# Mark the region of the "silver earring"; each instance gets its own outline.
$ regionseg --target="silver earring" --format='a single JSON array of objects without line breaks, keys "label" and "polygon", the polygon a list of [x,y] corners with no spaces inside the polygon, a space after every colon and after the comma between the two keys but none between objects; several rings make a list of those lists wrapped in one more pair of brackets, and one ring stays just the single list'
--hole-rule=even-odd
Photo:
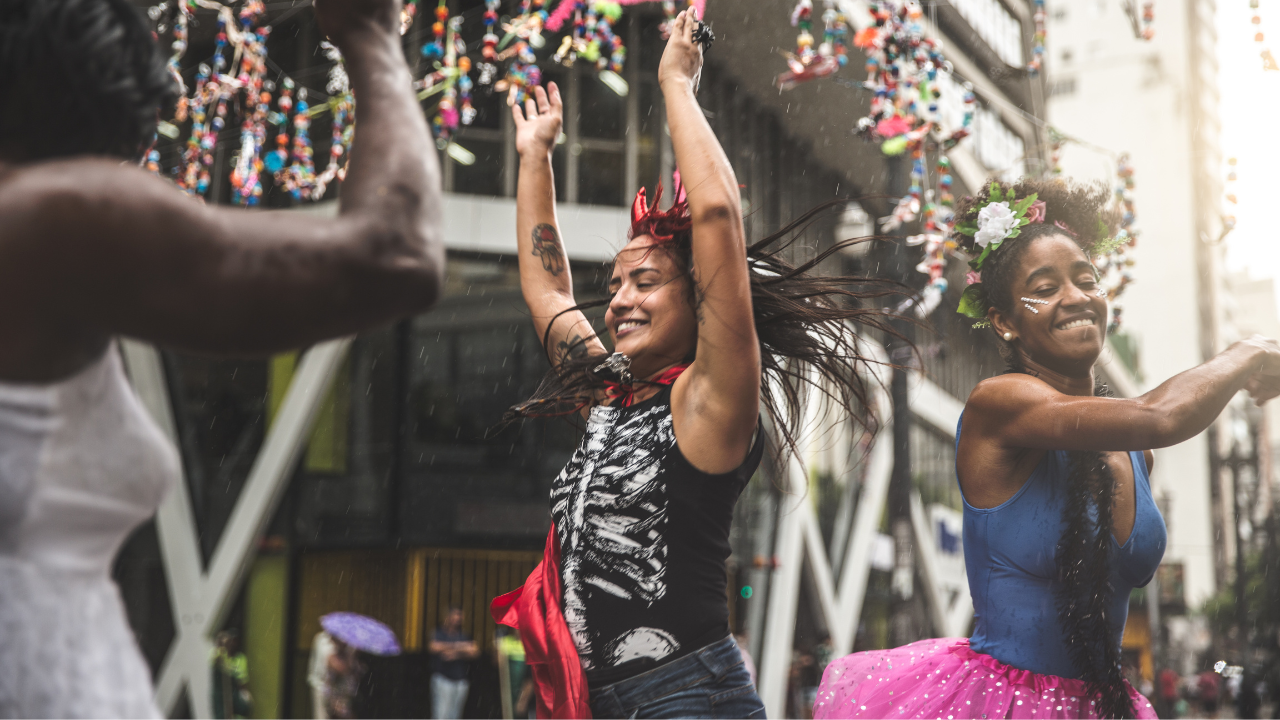
[{"label": "silver earring", "polygon": [[1033,313],[1037,314],[1040,312],[1035,308],[1029,304],[1024,303],[1024,307],[1025,307],[1033,312]]},{"label": "silver earring", "polygon": [[1006,332],[1004,333],[1003,334],[1003,339],[1008,342],[1013,340],[1013,334],[1010,332]]},{"label": "silver earring", "polygon": [[1021,300],[1028,303],[1040,304],[1045,305],[1049,304],[1049,301],[1041,299],[1037,299],[1025,297],[1022,297]]}]

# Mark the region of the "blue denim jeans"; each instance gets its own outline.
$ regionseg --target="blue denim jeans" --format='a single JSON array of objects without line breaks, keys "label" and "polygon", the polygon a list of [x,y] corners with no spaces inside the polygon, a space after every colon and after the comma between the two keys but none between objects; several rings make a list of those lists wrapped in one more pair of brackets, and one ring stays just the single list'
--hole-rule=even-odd
[{"label": "blue denim jeans", "polygon": [[765,718],[765,709],[745,667],[741,652],[731,636],[676,660],[622,681],[590,690],[590,705],[595,718]]}]

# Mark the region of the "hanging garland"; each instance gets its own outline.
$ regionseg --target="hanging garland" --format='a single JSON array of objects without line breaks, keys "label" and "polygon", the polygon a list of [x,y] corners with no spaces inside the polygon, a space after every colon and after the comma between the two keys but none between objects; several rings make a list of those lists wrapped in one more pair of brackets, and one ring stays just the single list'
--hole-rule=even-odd
[{"label": "hanging garland", "polygon": [[[191,122],[178,167],[172,171],[175,182],[188,194],[203,197],[210,191],[219,143],[230,122],[238,123],[239,143],[229,175],[233,203],[249,206],[261,203],[265,175],[298,200],[319,200],[333,181],[343,179],[354,125],[354,101],[339,51],[327,42],[322,46],[332,63],[325,101],[308,103],[308,91],[286,75],[275,82],[267,78],[269,25],[263,23],[266,7],[263,0],[243,0],[225,5],[214,0],[164,0],[148,10],[158,36],[171,35],[170,73],[182,84],[181,64],[189,45],[189,27],[197,9],[217,12],[217,30],[212,58],[198,66],[190,89],[184,84],[172,121],[160,122],[160,133],[177,138],[179,124]],[[658,0],[521,0],[518,14],[502,27],[506,36],[498,38],[500,0],[485,0],[478,82],[501,94],[515,87],[518,101],[524,101],[543,78],[535,52],[546,44],[544,31],[557,32],[572,20],[553,60],[570,66],[580,59],[594,63],[603,81],[620,94],[627,94],[627,83],[621,78],[627,47],[614,29],[625,6]],[[431,124],[438,144],[456,158],[469,153],[457,149],[451,139],[459,127],[471,124],[477,114],[471,98],[474,84],[460,16],[450,18],[447,0],[437,0],[429,41],[421,47],[433,69],[414,83],[421,99],[440,95]],[[323,172],[317,173],[310,135],[311,120],[326,111],[332,115],[329,158]],[[838,13],[830,17],[821,52],[842,59],[846,56]],[[401,15],[401,34],[406,33],[419,13],[418,0],[406,0]],[[163,173],[160,151],[151,151],[143,164],[155,173]],[[677,0],[663,0],[668,25],[676,13]],[[701,16],[706,0],[683,0]],[[697,39],[707,48],[712,35],[703,30]]]},{"label": "hanging garland", "polygon": [[1128,255],[1128,250],[1136,245],[1139,232],[1134,226],[1136,219],[1133,193],[1135,186],[1134,172],[1128,153],[1121,153],[1116,162],[1115,209],[1121,217],[1120,228],[1115,237],[1100,244],[1092,261],[1100,273],[1100,284],[1106,292],[1111,309],[1112,319],[1107,329],[1108,333],[1116,333],[1122,325],[1123,307],[1119,300],[1133,279],[1130,268],[1134,265],[1134,259]]},{"label": "hanging garland", "polygon": [[547,28],[554,31],[563,26],[558,14],[561,8],[570,8],[573,13],[573,28],[571,33],[565,35],[559,48],[553,56],[554,61],[570,68],[579,57],[595,64],[599,72],[609,71],[616,74],[622,71],[626,50],[620,38],[613,32],[612,27],[621,17],[622,9],[620,3],[597,0],[589,3],[584,0],[563,0],[556,15],[548,20]]},{"label": "hanging garland", "polygon": [[436,94],[441,94],[431,125],[438,143],[442,148],[447,147],[459,125],[471,125],[476,115],[471,99],[473,83],[470,77],[471,61],[466,55],[467,46],[460,33],[463,21],[461,16],[449,17],[445,0],[440,0],[436,12],[436,21],[433,26],[434,40],[424,45],[421,52],[426,59],[433,60],[435,70],[414,85],[421,90],[418,96],[420,100]]},{"label": "hanging garland", "polygon": [[846,18],[836,7],[834,0],[825,0],[825,7],[822,19],[824,24],[823,41],[815,48],[812,27],[813,0],[798,0],[791,16],[791,25],[799,29],[796,44],[796,52],[780,52],[787,60],[788,70],[776,77],[775,84],[780,90],[789,90],[801,83],[830,76],[848,63],[846,46],[849,30]]},{"label": "hanging garland", "polygon": [[1032,58],[1026,67],[1028,74],[1034,76],[1038,75],[1043,66],[1046,42],[1046,21],[1045,0],[1034,0],[1033,18],[1034,26]]},{"label": "hanging garland", "polygon": [[1267,45],[1265,43],[1265,34],[1262,29],[1262,20],[1259,9],[1259,0],[1250,0],[1249,5],[1253,12],[1251,19],[1251,24],[1255,26],[1254,41],[1261,48],[1260,52],[1260,56],[1263,62],[1263,69],[1271,71],[1280,71],[1280,66]]},{"label": "hanging garland", "polygon": [[[327,88],[331,96],[324,104],[308,106],[306,88],[297,88],[287,75],[280,83],[275,113],[271,109],[277,85],[268,79],[268,41],[272,27],[262,23],[266,10],[262,0],[245,0],[237,13],[232,7],[208,0],[182,0],[174,4],[167,0],[147,10],[149,17],[157,22],[157,35],[169,30],[164,19],[171,14],[172,50],[168,69],[181,81],[180,62],[188,48],[190,21],[198,8],[217,12],[217,24],[212,58],[197,67],[194,85],[188,94],[185,83],[172,121],[179,123],[191,121],[191,130],[174,173],[175,183],[190,195],[204,197],[210,189],[218,144],[235,108],[239,108],[239,146],[228,177],[232,203],[253,207],[261,202],[264,175],[269,175],[296,199],[319,200],[330,182],[345,175],[345,158],[351,142],[354,102],[340,52],[327,42],[321,46],[332,63]],[[311,118],[326,111],[332,113],[330,159],[324,173],[316,175],[309,133]],[[151,150],[144,167],[158,174],[162,172],[159,151]],[[268,149],[269,126],[275,126],[275,149]],[[159,124],[163,133],[167,126],[176,137],[176,126],[166,121]],[[288,128],[294,126],[291,151]]]}]

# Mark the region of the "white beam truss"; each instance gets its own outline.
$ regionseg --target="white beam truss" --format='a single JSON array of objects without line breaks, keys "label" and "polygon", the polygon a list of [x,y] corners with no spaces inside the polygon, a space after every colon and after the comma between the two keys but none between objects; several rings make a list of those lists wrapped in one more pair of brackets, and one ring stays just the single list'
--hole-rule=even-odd
[{"label": "white beam truss", "polygon": [[[864,484],[854,514],[847,552],[843,553],[838,585],[809,492],[807,474],[799,458],[792,457],[785,468],[787,490],[780,503],[775,555],[780,563],[772,580],[759,675],[759,689],[768,717],[784,717],[787,680],[792,654],[802,569],[808,566],[820,609],[830,633],[837,657],[851,652],[865,599],[873,544],[887,498],[893,466],[893,447],[887,437],[877,436],[869,450]],[[944,635],[963,635],[972,616],[971,598],[964,587],[953,602],[941,587],[933,534],[918,496],[912,495],[912,517],[920,565],[935,631]],[[963,404],[930,381],[916,374],[911,378],[909,399],[913,416],[946,436],[953,438]],[[876,378],[869,378],[874,398],[872,407],[889,408],[888,369],[881,364]],[[798,446],[805,447],[809,434],[818,430],[817,403],[809,403]]]},{"label": "white beam truss", "polygon": [[[247,479],[207,568],[203,568],[197,539],[198,535],[185,479],[172,488],[157,514],[157,526],[177,635],[162,664],[157,684],[157,702],[164,713],[172,715],[185,689],[191,711],[196,718],[212,718],[209,662],[212,649],[211,638],[221,625],[243,583],[256,553],[256,545],[277,507],[324,398],[340,366],[352,338],[344,338],[315,345],[302,358],[274,420],[255,459]],[[176,424],[159,352],[153,347],[132,341],[123,342],[124,354],[136,392],[163,431],[177,443]]]}]

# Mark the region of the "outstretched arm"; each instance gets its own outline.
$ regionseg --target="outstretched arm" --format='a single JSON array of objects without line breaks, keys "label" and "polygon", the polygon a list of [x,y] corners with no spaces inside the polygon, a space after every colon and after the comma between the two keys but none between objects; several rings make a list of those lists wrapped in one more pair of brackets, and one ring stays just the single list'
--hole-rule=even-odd
[{"label": "outstretched arm", "polygon": [[6,219],[5,241],[0,244],[0,324],[13,330],[15,342],[42,349],[47,358],[59,358],[59,349],[122,334],[198,351],[254,355],[297,347],[426,309],[438,297],[444,260],[440,226],[442,202],[436,157],[398,40],[398,0],[317,0],[317,16],[323,28],[342,49],[361,111],[337,220],[299,212],[255,212],[200,204],[143,171],[106,160],[74,159],[30,165],[6,178],[0,197],[0,215]]},{"label": "outstretched arm", "polygon": [[675,429],[685,456],[698,468],[708,472],[726,472],[740,465],[747,452],[758,420],[761,373],[760,349],[755,329],[738,183],[729,161],[704,116],[695,96],[702,67],[702,50],[691,38],[698,19],[691,9],[678,14],[659,68],[659,80],[666,102],[668,121],[676,162],[687,192],[692,220],[692,249],[698,324],[697,359],[672,391]]},{"label": "outstretched arm", "polygon": [[530,310],[539,339],[545,339],[545,350],[551,363],[556,364],[568,357],[580,354],[604,352],[604,348],[581,311],[568,309],[576,306],[569,265],[556,218],[555,193],[551,158],[562,122],[562,103],[558,86],[551,82],[548,90],[538,87],[523,109],[514,101],[515,89],[508,98],[516,128],[516,141],[520,162],[517,190],[517,224],[518,258],[523,296]]},{"label": "outstretched arm", "polygon": [[1206,363],[1174,376],[1142,397],[1119,399],[1064,395],[1036,378],[1012,373],[981,382],[968,399],[963,432],[967,439],[972,431],[975,440],[989,439],[1007,448],[1113,451],[1138,451],[1170,446],[1185,441],[1207,428],[1236,393],[1247,388],[1260,402],[1274,396],[1275,378],[1280,375],[1280,346],[1273,340],[1256,337],[1235,344]]}]

